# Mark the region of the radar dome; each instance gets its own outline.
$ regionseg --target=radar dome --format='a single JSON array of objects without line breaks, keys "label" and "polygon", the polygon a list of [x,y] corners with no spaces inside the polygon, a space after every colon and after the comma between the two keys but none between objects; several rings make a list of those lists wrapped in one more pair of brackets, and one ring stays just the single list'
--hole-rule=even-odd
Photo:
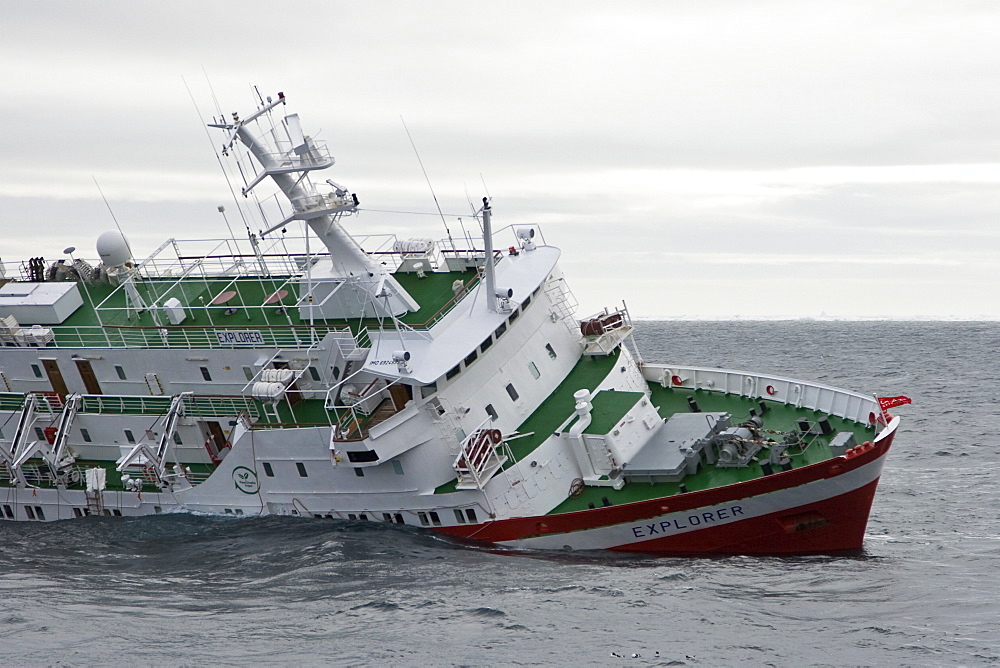
[{"label": "radar dome", "polygon": [[117,231],[108,231],[101,234],[98,238],[96,244],[97,251],[102,261],[105,266],[120,266],[132,260],[131,253],[127,241],[121,232]]}]

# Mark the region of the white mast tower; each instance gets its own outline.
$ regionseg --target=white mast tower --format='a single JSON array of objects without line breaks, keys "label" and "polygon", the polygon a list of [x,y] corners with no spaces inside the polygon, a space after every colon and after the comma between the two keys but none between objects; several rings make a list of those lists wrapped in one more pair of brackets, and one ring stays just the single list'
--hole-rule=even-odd
[{"label": "white mast tower", "polygon": [[[375,263],[343,228],[338,221],[341,215],[354,213],[358,206],[358,197],[332,181],[326,181],[333,189],[327,194],[321,194],[309,176],[309,172],[329,168],[335,163],[325,143],[304,135],[297,113],[285,116],[277,126],[257,122],[275,107],[285,103],[285,95],[279,92],[275,102],[268,96],[266,105],[244,120],[234,113],[232,123],[209,125],[232,132],[222,151],[226,156],[237,139],[250,151],[262,168],[242,192],[245,196],[267,177],[271,178],[289,200],[293,212],[279,223],[261,232],[263,236],[296,220],[304,220],[329,251],[330,259],[317,262],[309,271],[309,278],[299,280],[299,304],[302,317],[328,319],[398,315],[420,308],[384,267]],[[251,132],[251,123],[257,132]]]}]

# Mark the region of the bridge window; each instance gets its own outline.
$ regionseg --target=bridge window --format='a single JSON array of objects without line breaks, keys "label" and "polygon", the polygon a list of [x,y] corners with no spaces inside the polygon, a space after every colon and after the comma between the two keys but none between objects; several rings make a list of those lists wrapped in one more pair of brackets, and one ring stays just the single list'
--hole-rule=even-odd
[{"label": "bridge window", "polygon": [[478,354],[475,350],[467,356],[464,361],[466,366],[467,367],[477,359]]},{"label": "bridge window", "polygon": [[460,365],[457,365],[446,373],[446,379],[449,380],[453,378],[459,374],[461,370]]},{"label": "bridge window", "polygon": [[506,331],[507,327],[506,323],[501,323],[495,331],[494,335],[498,340]]}]

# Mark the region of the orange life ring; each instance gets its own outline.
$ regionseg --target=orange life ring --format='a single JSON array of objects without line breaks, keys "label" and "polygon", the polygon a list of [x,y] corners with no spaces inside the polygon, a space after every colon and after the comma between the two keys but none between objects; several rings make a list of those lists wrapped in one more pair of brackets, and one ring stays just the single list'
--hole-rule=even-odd
[{"label": "orange life ring", "polygon": [[678,375],[674,375],[671,377],[671,381],[674,386],[678,386],[682,385],[683,381],[682,378]]}]

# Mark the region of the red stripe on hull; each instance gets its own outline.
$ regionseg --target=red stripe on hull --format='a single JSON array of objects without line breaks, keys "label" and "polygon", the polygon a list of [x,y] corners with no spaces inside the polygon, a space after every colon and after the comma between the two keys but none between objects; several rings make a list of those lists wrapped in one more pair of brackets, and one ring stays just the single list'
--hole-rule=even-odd
[{"label": "red stripe on hull", "polygon": [[680,555],[685,554],[739,554],[756,555],[823,554],[861,549],[868,519],[878,482],[874,482],[840,496],[775,513],[717,527],[609,548],[618,551]]},{"label": "red stripe on hull", "polygon": [[[860,549],[878,479],[831,498],[720,526],[651,540],[625,543],[608,549],[676,554],[735,553],[746,554],[797,554],[824,553]],[[645,520],[670,513],[692,510],[758,496],[824,479],[832,479],[878,460],[886,455],[895,436],[893,431],[874,444],[858,448],[846,457],[839,457],[798,469],[727,486],[616,506],[561,514],[498,520],[480,525],[444,527],[436,530],[459,538],[496,543],[554,534],[567,534],[568,543],[573,532]]]}]

